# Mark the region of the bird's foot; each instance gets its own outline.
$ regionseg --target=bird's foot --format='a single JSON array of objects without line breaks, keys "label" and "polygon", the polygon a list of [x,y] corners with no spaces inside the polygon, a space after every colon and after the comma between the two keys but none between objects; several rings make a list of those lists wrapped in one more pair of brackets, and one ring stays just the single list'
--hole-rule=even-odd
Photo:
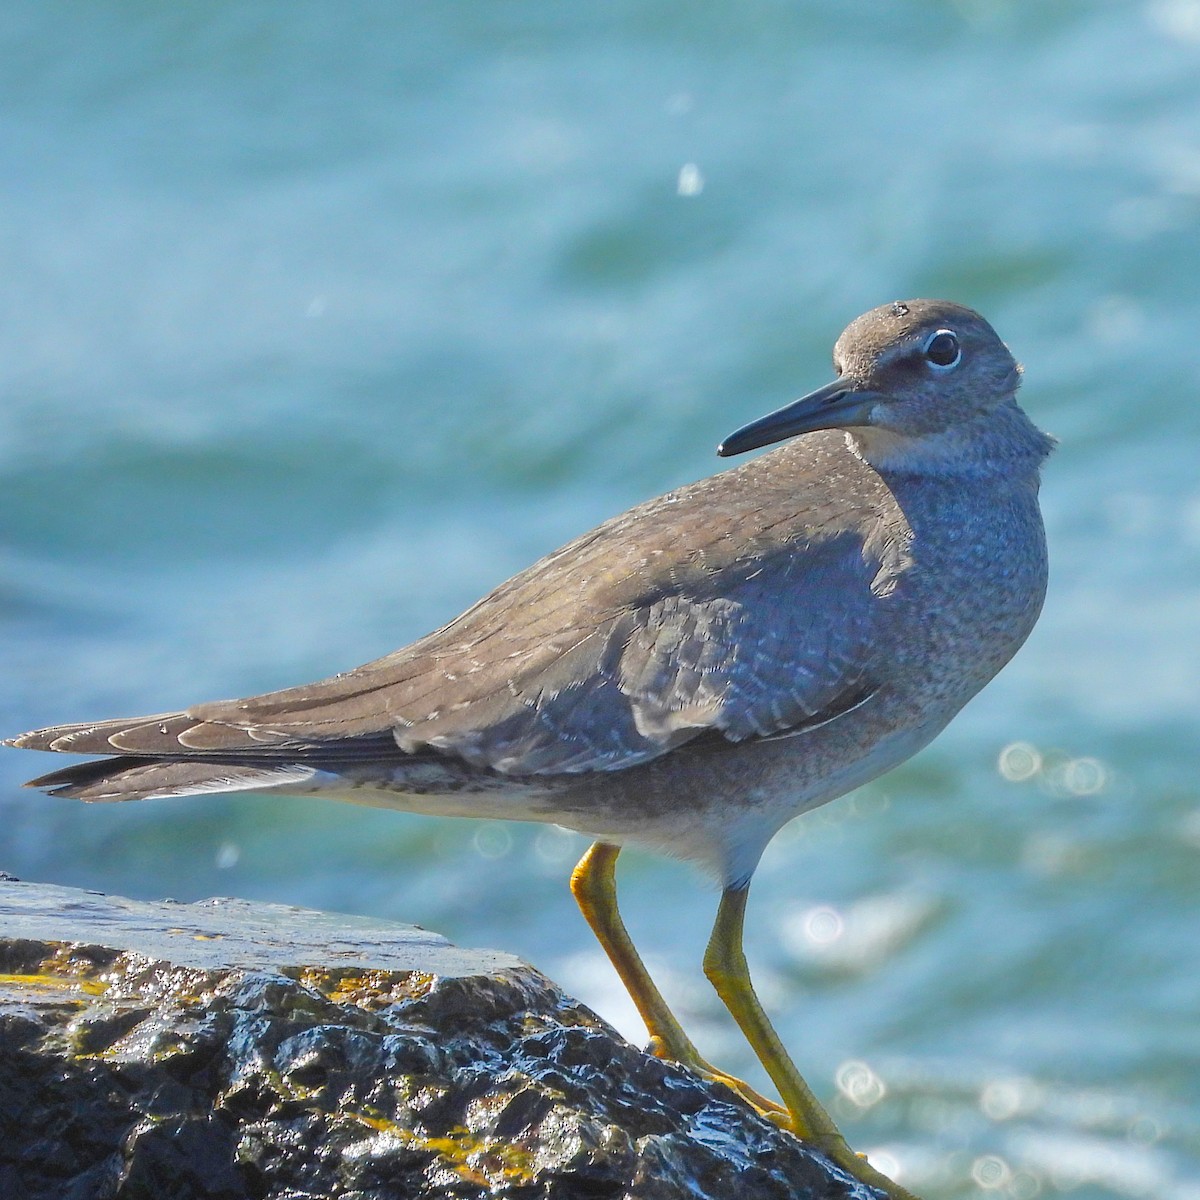
[{"label": "bird's foot", "polygon": [[689,1043],[686,1047],[668,1046],[662,1038],[652,1037],[648,1046],[648,1051],[665,1060],[678,1062],[706,1081],[723,1084],[746,1104],[775,1125],[791,1133],[857,1179],[882,1192],[890,1200],[918,1200],[918,1198],[872,1166],[865,1155],[854,1152],[823,1109],[816,1112],[792,1112],[786,1107],[764,1096],[745,1082],[713,1066],[701,1057]]},{"label": "bird's foot", "polygon": [[890,1200],[920,1200],[914,1194],[871,1165],[866,1155],[854,1151],[840,1134],[832,1138],[803,1139],[856,1179],[881,1192]]},{"label": "bird's foot", "polygon": [[720,1083],[730,1089],[740,1099],[764,1117],[780,1127],[794,1131],[793,1115],[783,1106],[767,1098],[745,1082],[711,1065],[690,1047],[681,1053],[675,1052],[675,1048],[668,1047],[661,1038],[652,1037],[647,1048],[649,1052],[664,1060],[678,1062],[706,1081]]}]

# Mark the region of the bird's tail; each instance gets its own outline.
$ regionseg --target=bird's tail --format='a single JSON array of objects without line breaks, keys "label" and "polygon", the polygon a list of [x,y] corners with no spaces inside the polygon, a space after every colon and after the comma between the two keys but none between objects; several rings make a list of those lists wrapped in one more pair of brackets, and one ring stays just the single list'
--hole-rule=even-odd
[{"label": "bird's tail", "polygon": [[109,802],[243,791],[267,790],[302,784],[318,773],[316,767],[292,763],[251,764],[213,761],[208,759],[172,760],[133,756],[118,756],[78,764],[32,779],[25,786],[44,790],[53,795],[97,802]]},{"label": "bird's tail", "polygon": [[33,730],[3,742],[20,749],[100,755],[104,757],[60,769],[30,781],[27,785],[56,795],[92,801],[118,801],[227,792],[290,789],[308,790],[301,785],[346,761],[402,755],[393,737],[387,731],[376,736],[316,741],[284,737],[269,730],[210,723],[181,711],[153,716],[68,724]]}]

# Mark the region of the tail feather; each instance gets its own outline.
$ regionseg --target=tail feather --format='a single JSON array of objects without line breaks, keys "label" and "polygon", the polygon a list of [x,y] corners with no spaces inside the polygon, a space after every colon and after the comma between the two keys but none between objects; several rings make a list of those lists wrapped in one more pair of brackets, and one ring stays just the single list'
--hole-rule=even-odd
[{"label": "tail feather", "polygon": [[42,789],[53,795],[96,802],[109,802],[276,788],[306,782],[317,773],[317,767],[300,764],[251,765],[207,760],[162,760],[133,756],[120,756],[77,764],[31,780],[25,786]]},{"label": "tail feather", "polygon": [[[4,745],[25,749],[83,754],[118,754],[125,759],[206,759],[213,761],[287,764],[306,757],[317,758],[327,763],[410,759],[413,755],[400,749],[392,727],[352,737],[309,739],[286,737],[277,732],[256,727],[240,728],[211,726],[184,713],[166,713],[151,717],[121,718],[99,722],[60,725],[31,731],[0,741]],[[195,745],[196,739],[204,732],[212,745]]]},{"label": "tail feather", "polygon": [[64,724],[31,731],[4,740],[3,744],[25,749],[82,753],[112,753],[117,748],[109,740],[110,735],[153,722],[158,723],[175,720],[180,713],[164,713],[140,718],[118,718],[94,722]]}]

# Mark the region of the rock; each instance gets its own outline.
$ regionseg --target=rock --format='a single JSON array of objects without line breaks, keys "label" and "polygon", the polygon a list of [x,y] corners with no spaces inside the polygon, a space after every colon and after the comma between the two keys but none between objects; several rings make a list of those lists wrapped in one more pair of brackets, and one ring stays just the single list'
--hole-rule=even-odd
[{"label": "rock", "polygon": [[639,1051],[534,969],[505,954],[462,950],[419,928],[226,898],[197,903],[145,902],[5,879],[0,886],[0,1196],[13,1200],[403,1200],[431,1197],[483,1197],[658,1200],[838,1198],[868,1200],[875,1194],[736,1101],[727,1090]]}]

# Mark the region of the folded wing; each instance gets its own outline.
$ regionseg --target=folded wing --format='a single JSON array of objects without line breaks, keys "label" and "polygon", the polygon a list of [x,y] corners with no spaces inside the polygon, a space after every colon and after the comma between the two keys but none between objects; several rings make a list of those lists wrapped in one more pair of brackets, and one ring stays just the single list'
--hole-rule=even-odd
[{"label": "folded wing", "polygon": [[477,768],[517,776],[619,770],[649,761],[706,732],[736,741],[804,728],[871,692],[871,645],[882,602],[907,567],[904,531],[867,545],[859,530],[879,527],[879,511],[798,503],[792,495],[776,514],[764,503],[759,526],[747,537],[744,506],[726,485],[716,503],[702,484],[621,515],[509,580],[449,625],[395,653],[328,680],[246,699],[200,704],[180,713],[57,727],[14,738],[17,746],[70,752],[262,765],[305,763],[336,770],[339,765],[434,754],[456,757]]}]

